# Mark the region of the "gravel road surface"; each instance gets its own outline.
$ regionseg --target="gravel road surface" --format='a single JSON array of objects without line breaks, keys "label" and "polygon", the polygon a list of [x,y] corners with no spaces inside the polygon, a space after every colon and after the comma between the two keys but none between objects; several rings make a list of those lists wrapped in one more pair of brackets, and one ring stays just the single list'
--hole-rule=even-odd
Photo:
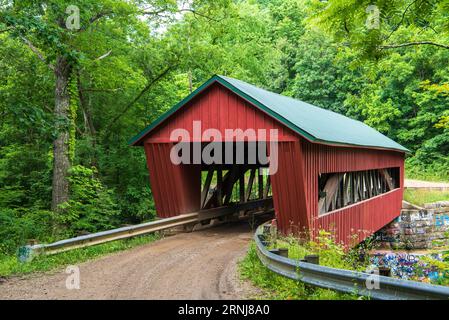
[{"label": "gravel road surface", "polygon": [[183,233],[168,237],[152,243],[79,264],[80,276],[80,289],[67,290],[65,281],[69,275],[65,273],[65,267],[50,273],[9,278],[0,284],[0,299],[242,299],[254,297],[256,289],[238,279],[237,262],[244,256],[252,236],[248,222],[239,222],[190,233]]}]

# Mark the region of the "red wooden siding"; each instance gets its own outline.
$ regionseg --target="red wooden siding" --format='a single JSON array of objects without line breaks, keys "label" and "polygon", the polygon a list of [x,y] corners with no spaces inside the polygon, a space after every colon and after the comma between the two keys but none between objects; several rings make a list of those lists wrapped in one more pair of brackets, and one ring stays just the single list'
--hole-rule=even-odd
[{"label": "red wooden siding", "polygon": [[157,213],[158,216],[164,218],[197,211],[200,207],[201,183],[201,173],[199,165],[173,165],[170,159],[170,150],[173,144],[165,143],[149,143],[144,145],[147,159],[147,165],[149,170],[150,180]]},{"label": "red wooden siding", "polygon": [[[355,233],[359,233],[361,241],[369,235],[358,230],[377,231],[400,214],[403,195],[404,163],[404,154],[400,152],[370,149],[335,147],[313,144],[303,139],[301,144],[303,148],[306,186],[305,190],[309,211],[310,229],[316,231],[321,228],[328,230],[334,228],[339,241],[349,244],[349,237]],[[318,173],[324,173],[358,171],[384,168],[400,167],[400,188],[374,198],[334,211],[322,216],[318,217]]]},{"label": "red wooden siding", "polygon": [[310,224],[306,199],[305,186],[303,159],[302,148],[299,141],[281,142],[278,147],[278,170],[271,178],[273,199],[278,225],[281,230],[286,233],[298,231],[298,226],[301,232],[303,228],[308,228]]},{"label": "red wooden siding", "polygon": [[[312,225],[315,234],[320,230],[331,230],[335,232],[337,241],[349,246],[356,244],[363,240],[374,232],[380,229],[386,224],[390,222],[400,214],[402,199],[402,190],[398,189],[361,202],[332,212],[315,219]],[[351,238],[356,235],[356,238]]]},{"label": "red wooden siding", "polygon": [[225,129],[266,129],[268,139],[270,129],[278,129],[278,139],[281,141],[287,141],[298,140],[295,133],[281,124],[270,116],[262,112],[258,109],[230,91],[230,90],[217,83],[215,83],[207,90],[196,97],[153,131],[145,141],[146,143],[155,142],[170,142],[170,134],[175,129],[182,128],[187,130],[193,139],[193,121],[202,121],[201,127],[202,131],[212,128],[220,131],[224,141],[225,135]]}]

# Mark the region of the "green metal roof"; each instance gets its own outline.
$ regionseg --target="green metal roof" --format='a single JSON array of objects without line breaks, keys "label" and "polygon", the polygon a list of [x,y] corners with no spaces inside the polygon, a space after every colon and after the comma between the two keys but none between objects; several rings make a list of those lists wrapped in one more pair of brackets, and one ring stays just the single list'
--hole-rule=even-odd
[{"label": "green metal roof", "polygon": [[345,145],[369,147],[395,150],[409,152],[407,149],[369,126],[361,122],[328,110],[317,107],[299,100],[288,97],[271,92],[239,80],[223,76],[214,76],[183,100],[165,113],[130,141],[130,144],[139,144],[140,140],[158,125],[183,106],[195,96],[214,82],[218,82],[275,118],[289,128],[313,142],[319,143]]}]

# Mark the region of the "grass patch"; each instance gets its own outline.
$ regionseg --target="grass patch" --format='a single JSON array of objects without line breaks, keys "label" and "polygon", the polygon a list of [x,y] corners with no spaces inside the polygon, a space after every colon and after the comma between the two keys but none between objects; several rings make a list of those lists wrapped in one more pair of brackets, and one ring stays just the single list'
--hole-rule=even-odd
[{"label": "grass patch", "polygon": [[[246,256],[239,264],[239,271],[242,278],[250,281],[256,286],[262,289],[264,293],[260,298],[264,299],[287,300],[293,299],[298,300],[356,300],[361,298],[355,294],[345,294],[326,289],[317,288],[305,284],[299,281],[290,280],[271,271],[262,264],[258,258],[255,243],[253,242],[250,247]],[[365,270],[368,264],[368,260],[359,261],[360,249],[345,254],[343,247],[335,243],[333,238],[330,233],[322,231],[315,241],[310,241],[306,243],[300,243],[297,238],[291,236],[270,241],[270,248],[288,248],[289,258],[299,259],[309,254],[318,254],[320,259],[320,265],[349,270]]]},{"label": "grass patch", "polygon": [[46,255],[38,256],[30,262],[26,263],[21,263],[16,256],[6,255],[0,255],[0,277],[5,277],[15,275],[21,275],[36,272],[40,272],[49,271],[65,265],[76,264],[111,253],[128,249],[155,241],[162,237],[162,233],[156,233],[111,242],[89,247],[77,249],[57,254],[46,256]]},{"label": "grass patch", "polygon": [[347,294],[342,294],[331,290],[312,287],[305,284],[299,281],[295,281],[281,276],[271,271],[261,263],[257,255],[255,242],[253,242],[250,246],[247,254],[239,264],[239,271],[242,278],[250,281],[264,292],[261,296],[255,297],[260,299],[283,300],[357,300],[359,296]]},{"label": "grass patch", "polygon": [[404,189],[404,200],[422,207],[426,203],[430,203],[438,201],[449,201],[449,191],[436,190],[422,189]]}]

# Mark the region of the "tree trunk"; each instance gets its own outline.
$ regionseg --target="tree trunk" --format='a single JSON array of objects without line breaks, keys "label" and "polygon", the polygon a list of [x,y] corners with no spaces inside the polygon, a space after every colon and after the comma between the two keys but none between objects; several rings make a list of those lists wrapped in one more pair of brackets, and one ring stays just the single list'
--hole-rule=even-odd
[{"label": "tree trunk", "polygon": [[57,137],[53,144],[53,157],[54,155],[53,166],[52,195],[52,210],[57,211],[59,210],[58,206],[69,199],[69,193],[68,170],[70,169],[69,146],[69,132],[70,94],[68,86],[71,70],[71,66],[66,58],[60,56],[56,59],[55,70],[56,85],[55,88],[55,107],[54,112],[57,123]]},{"label": "tree trunk", "polygon": [[77,80],[78,94],[81,108],[83,112],[85,125],[85,135],[89,135],[91,143],[92,150],[92,154],[90,164],[93,167],[98,167],[97,155],[96,153],[97,133],[96,129],[94,125],[90,108],[91,104],[90,103],[90,99],[86,99],[83,88],[82,88],[80,75],[78,71]]}]

